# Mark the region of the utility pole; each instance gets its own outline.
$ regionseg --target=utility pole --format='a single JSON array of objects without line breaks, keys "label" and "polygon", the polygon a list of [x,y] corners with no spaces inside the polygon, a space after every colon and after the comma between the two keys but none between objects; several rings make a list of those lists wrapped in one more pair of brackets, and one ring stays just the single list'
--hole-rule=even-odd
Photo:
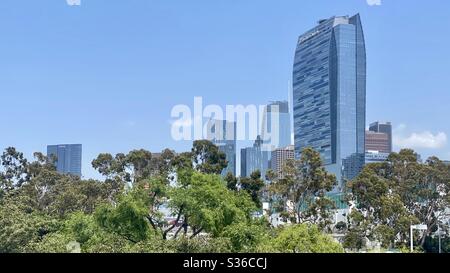
[{"label": "utility pole", "polygon": [[443,253],[442,252],[441,245],[441,232],[439,223],[437,224],[438,226],[438,233],[439,249],[439,254]]},{"label": "utility pole", "polygon": [[411,253],[415,252],[414,251],[413,238],[413,233],[414,229],[420,230],[424,231],[422,230],[426,230],[428,229],[427,225],[420,224],[422,225],[411,225],[410,228],[410,241],[411,239],[410,243]]}]

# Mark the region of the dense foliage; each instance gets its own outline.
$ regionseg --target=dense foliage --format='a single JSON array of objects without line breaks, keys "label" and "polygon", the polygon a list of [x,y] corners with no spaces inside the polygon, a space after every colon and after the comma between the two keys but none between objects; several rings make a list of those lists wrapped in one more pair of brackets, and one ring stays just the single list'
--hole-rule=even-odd
[{"label": "dense foliage", "polygon": [[330,198],[326,196],[326,193],[332,190],[337,184],[336,177],[325,170],[320,156],[317,152],[310,148],[306,148],[303,152],[300,160],[288,160],[283,169],[283,176],[278,176],[270,171],[268,179],[272,181],[269,191],[271,194],[271,201],[280,205],[276,208],[285,219],[293,223],[309,223],[317,225],[321,228],[329,230],[332,223],[331,219],[332,211],[335,207],[334,203]]},{"label": "dense foliage", "polygon": [[[244,252],[333,253],[364,249],[368,240],[380,242],[384,248],[406,249],[409,241],[409,229],[411,224],[426,224],[429,228],[424,232],[415,231],[416,244],[419,251],[438,252],[438,240],[436,236],[438,227],[442,231],[441,238],[442,251],[449,252],[448,230],[445,213],[450,204],[450,167],[433,156],[424,163],[419,162],[417,154],[410,150],[393,153],[386,162],[368,165],[356,179],[347,183],[347,198],[350,208],[347,222],[333,223],[335,204],[326,194],[337,185],[336,177],[326,172],[318,153],[311,149],[305,149],[300,159],[287,162],[281,175],[270,171],[263,178],[258,170],[247,177],[236,178],[231,173],[222,178],[220,174],[227,164],[224,154],[209,141],[195,141],[191,152],[177,154],[167,149],[156,155],[144,150],[138,150],[125,154],[100,154],[91,164],[104,177],[104,181],[88,180],[56,172],[54,165],[55,160],[36,152],[34,161],[30,162],[14,148],[7,148],[0,157],[0,252],[19,252],[152,253]],[[267,215],[278,213],[287,224],[275,227]],[[342,245],[331,237],[331,233],[343,235]],[[271,201],[272,209],[263,213],[263,202]]]},{"label": "dense foliage", "polygon": [[359,176],[348,184],[348,198],[355,206],[349,218],[348,229],[344,245],[348,248],[359,249],[365,247],[365,238],[380,241],[385,248],[394,247],[399,248],[409,246],[411,225],[422,224],[427,225],[428,229],[424,232],[416,231],[414,244],[420,246],[424,250],[432,252],[436,245],[437,238],[433,239],[438,228],[446,234],[440,234],[444,239],[448,237],[448,209],[450,205],[450,167],[435,157],[431,157],[424,163],[419,162],[418,155],[411,150],[403,150],[398,153],[392,153],[386,162],[367,165]]},{"label": "dense foliage", "polygon": [[236,178],[230,174],[223,178],[219,175],[227,164],[224,154],[208,141],[196,141],[191,152],[179,154],[166,150],[156,156],[145,150],[132,151],[127,154],[100,154],[91,165],[105,177],[104,181],[84,180],[74,176],[58,174],[54,168],[53,159],[37,153],[35,162],[27,162],[22,153],[8,147],[1,158],[0,181],[0,252],[81,252],[92,253],[105,252],[110,253],[135,252],[182,253],[205,252],[339,252],[343,251],[339,244],[311,224],[274,229],[265,218],[256,216],[261,210],[261,196],[265,185],[259,171],[246,178]]}]

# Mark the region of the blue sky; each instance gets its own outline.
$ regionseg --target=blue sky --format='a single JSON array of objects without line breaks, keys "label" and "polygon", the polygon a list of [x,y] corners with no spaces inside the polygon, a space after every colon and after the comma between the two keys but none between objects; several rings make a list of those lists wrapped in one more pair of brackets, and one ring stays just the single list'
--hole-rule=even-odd
[{"label": "blue sky", "polygon": [[68,6],[65,0],[2,0],[0,8],[0,114],[1,118],[0,149],[13,145],[30,157],[34,151],[45,151],[47,144],[66,143],[83,143],[83,172],[86,177],[97,177],[90,167],[91,160],[101,152],[126,152],[137,147],[156,152],[166,147],[180,151],[188,148],[190,143],[172,141],[170,133],[170,113],[173,106],[179,104],[192,105],[194,96],[202,96],[205,104],[264,104],[271,100],[286,99],[288,83],[291,78],[294,51],[298,35],[313,27],[319,19],[339,15],[361,14],[366,37],[368,56],[368,80],[367,123],[377,120],[394,122],[396,147],[406,146],[417,149],[424,157],[434,154],[450,160],[449,87],[448,83],[450,58],[447,47],[450,43],[450,2],[445,0],[419,1],[395,0],[383,0],[380,5],[368,5],[367,0],[285,0],[281,1],[255,0],[81,0],[81,6]]}]

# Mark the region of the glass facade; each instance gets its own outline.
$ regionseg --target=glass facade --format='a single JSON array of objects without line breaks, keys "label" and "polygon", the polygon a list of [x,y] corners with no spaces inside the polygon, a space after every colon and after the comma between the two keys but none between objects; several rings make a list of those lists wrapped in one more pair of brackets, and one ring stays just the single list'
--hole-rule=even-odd
[{"label": "glass facade", "polygon": [[241,150],[241,176],[243,177],[250,176],[253,171],[260,170],[263,178],[265,178],[266,173],[271,165],[271,155],[272,151],[291,145],[291,116],[289,108],[289,103],[286,101],[274,101],[264,107],[264,110],[261,123],[260,134],[257,138],[253,146]]},{"label": "glass facade", "polygon": [[312,147],[320,153],[328,170],[336,175],[340,184],[335,191],[342,190],[344,180],[355,178],[364,166],[365,150],[365,119],[366,97],[366,57],[364,37],[359,14],[352,17],[333,17],[329,19],[320,21],[318,26],[300,36],[295,56],[293,74],[294,124],[295,146],[296,157],[298,158],[302,150],[307,147]]},{"label": "glass facade", "polygon": [[207,139],[211,141],[218,146],[219,150],[225,153],[227,162],[228,162],[227,168],[222,171],[222,176],[226,176],[229,172],[236,176],[236,154],[237,138],[236,131],[237,129],[236,122],[230,122],[223,120],[210,120],[208,123]]},{"label": "glass facade", "polygon": [[[277,101],[271,103],[265,107],[261,131],[262,139],[264,140],[264,144],[270,146],[270,151],[280,148],[283,148],[291,145],[291,118],[289,108],[289,103],[286,101]],[[267,133],[272,137],[266,137],[265,135]]]},{"label": "glass facade", "polygon": [[264,179],[269,168],[270,160],[270,151],[265,151],[262,147],[262,141],[260,137],[258,137],[253,146],[247,148],[241,149],[241,177],[249,177],[254,171],[259,170],[261,173],[261,177]]},{"label": "glass facade", "polygon": [[51,145],[47,146],[47,157],[55,157],[56,160],[55,165],[58,172],[64,174],[70,174],[75,175],[81,177],[82,152],[82,144],[65,144],[61,145]]}]

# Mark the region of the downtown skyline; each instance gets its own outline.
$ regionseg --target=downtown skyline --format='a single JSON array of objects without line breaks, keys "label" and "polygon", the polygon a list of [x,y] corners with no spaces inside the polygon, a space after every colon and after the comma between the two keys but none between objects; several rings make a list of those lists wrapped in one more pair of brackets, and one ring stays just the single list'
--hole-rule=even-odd
[{"label": "downtown skyline", "polygon": [[[395,3],[386,1],[380,6],[369,6],[362,0],[359,4],[324,1],[316,7],[311,3],[289,1],[271,10],[267,1],[258,2],[262,14],[254,15],[247,13],[256,2],[211,4],[203,1],[190,7],[183,3],[168,4],[140,1],[128,6],[124,3],[99,4],[85,1],[78,8],[47,1],[20,6],[9,0],[0,11],[2,31],[11,42],[0,45],[0,87],[4,101],[0,114],[9,117],[5,126],[11,132],[0,135],[0,148],[15,146],[29,157],[36,151],[44,152],[48,143],[83,143],[83,175],[88,178],[97,176],[89,163],[101,152],[122,152],[142,148],[156,153],[166,147],[179,151],[187,150],[191,143],[170,141],[170,109],[177,104],[190,104],[195,96],[202,95],[208,104],[265,104],[273,100],[286,100],[292,71],[292,61],[298,36],[320,19],[332,16],[361,13],[366,37],[368,61],[367,112],[366,125],[375,120],[390,121],[394,124],[394,151],[404,146],[416,149],[424,158],[434,154],[445,160],[450,158],[447,136],[450,132],[450,127],[445,118],[449,114],[443,102],[450,99],[445,82],[445,67],[449,57],[445,54],[445,35],[435,38],[436,33],[448,31],[442,21],[449,21],[444,15],[444,8],[432,11],[441,19],[417,20],[410,19],[427,12],[427,7],[416,3]],[[35,19],[13,26],[12,22],[20,21],[23,16]],[[212,7],[221,7],[223,11],[206,12]],[[104,20],[98,26],[91,25],[99,17]],[[431,49],[425,52],[418,49],[427,46]],[[308,13],[301,11],[302,5],[307,7]],[[230,22],[230,14],[235,14],[235,20]],[[175,19],[176,23],[170,23],[168,19]],[[114,18],[121,18],[121,25]],[[298,13],[289,10],[295,7]],[[149,11],[150,15],[138,9]]]}]

